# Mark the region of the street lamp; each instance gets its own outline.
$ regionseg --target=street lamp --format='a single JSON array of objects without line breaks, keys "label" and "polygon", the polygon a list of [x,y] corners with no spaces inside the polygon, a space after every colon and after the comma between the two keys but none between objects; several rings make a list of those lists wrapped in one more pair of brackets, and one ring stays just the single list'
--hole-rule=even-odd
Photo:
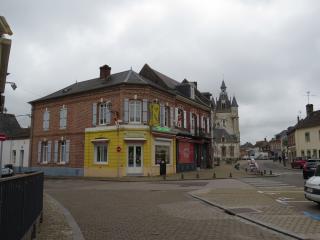
[{"label": "street lamp", "polygon": [[10,82],[6,81],[6,84],[10,84],[13,90],[15,90],[17,87],[16,83],[12,82]]}]

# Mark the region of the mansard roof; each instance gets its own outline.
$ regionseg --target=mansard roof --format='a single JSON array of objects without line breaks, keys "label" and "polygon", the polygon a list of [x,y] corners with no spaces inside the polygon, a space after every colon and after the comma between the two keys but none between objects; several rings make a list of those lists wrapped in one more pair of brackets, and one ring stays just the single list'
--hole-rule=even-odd
[{"label": "mansard roof", "polygon": [[[106,78],[96,78],[80,82],[77,82],[44,97],[35,100],[30,102],[31,104],[36,102],[48,100],[78,94],[110,87],[122,84],[145,85],[151,86],[156,88],[170,93],[174,95],[178,95],[186,97],[195,102],[210,107],[211,101],[197,90],[195,82],[190,82],[186,79],[181,83],[153,69],[147,64],[145,64],[139,73],[132,70],[129,70],[113,74],[112,74]],[[190,88],[191,83],[195,86],[195,99],[190,99]]]}]

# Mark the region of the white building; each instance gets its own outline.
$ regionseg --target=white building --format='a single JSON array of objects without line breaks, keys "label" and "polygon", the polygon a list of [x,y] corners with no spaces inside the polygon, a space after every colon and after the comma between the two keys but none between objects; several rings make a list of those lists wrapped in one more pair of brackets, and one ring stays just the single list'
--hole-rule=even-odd
[{"label": "white building", "polygon": [[14,115],[10,114],[0,113],[0,133],[7,135],[7,140],[3,142],[2,159],[2,168],[7,164],[12,164],[15,168],[16,171],[21,171],[25,170],[25,168],[29,167],[29,155],[30,133],[30,128],[21,128]]},{"label": "white building", "polygon": [[215,162],[219,164],[223,159],[223,161],[234,162],[240,158],[240,135],[239,124],[238,105],[235,97],[229,99],[228,95],[226,91],[226,86],[224,81],[222,81],[221,90],[219,97],[216,101],[212,100],[213,108],[213,142],[214,156]]}]

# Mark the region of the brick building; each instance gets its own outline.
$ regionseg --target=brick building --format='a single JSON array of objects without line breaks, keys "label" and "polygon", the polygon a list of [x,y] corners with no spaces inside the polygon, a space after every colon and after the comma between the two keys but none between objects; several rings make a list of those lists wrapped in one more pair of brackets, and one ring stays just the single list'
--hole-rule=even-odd
[{"label": "brick building", "polygon": [[211,123],[210,116],[212,104],[209,93],[200,93],[197,88],[197,83],[186,80],[179,82],[161,73],[156,71],[146,64],[138,74],[132,70],[111,74],[111,68],[107,65],[100,67],[100,77],[93,79],[76,83],[49,95],[31,102],[32,108],[31,164],[34,169],[41,169],[49,175],[108,176],[147,175],[159,175],[159,161],[166,161],[167,173],[172,173],[200,168],[212,167],[210,135]]}]

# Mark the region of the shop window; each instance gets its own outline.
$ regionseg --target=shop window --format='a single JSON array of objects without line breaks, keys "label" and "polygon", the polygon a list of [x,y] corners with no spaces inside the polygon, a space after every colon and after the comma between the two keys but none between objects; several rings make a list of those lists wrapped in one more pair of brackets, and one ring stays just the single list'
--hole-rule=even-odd
[{"label": "shop window", "polygon": [[108,161],[108,144],[106,143],[95,143],[94,146],[94,159],[95,163],[102,164],[106,164]]},{"label": "shop window", "polygon": [[168,164],[170,164],[170,146],[168,145],[156,145],[155,148],[155,164],[160,164],[161,161],[165,161]]}]

